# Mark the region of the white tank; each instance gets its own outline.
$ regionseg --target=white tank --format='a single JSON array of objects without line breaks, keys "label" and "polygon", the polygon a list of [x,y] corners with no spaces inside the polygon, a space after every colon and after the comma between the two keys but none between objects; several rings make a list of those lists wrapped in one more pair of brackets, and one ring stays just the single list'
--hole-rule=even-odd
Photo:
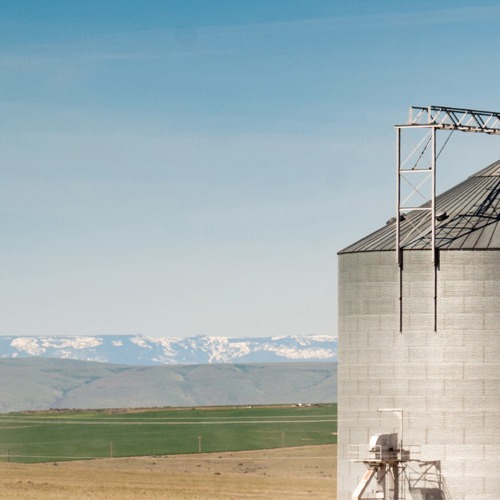
[{"label": "white tank", "polygon": [[[381,408],[401,408],[404,413],[404,445],[420,445],[420,459],[441,461],[441,470],[452,500],[499,500],[500,478],[500,163],[498,161],[437,198],[437,213],[447,213],[437,223],[436,244],[439,250],[439,266],[435,272],[427,241],[422,235],[407,242],[403,251],[402,281],[395,254],[395,228],[392,222],[339,253],[339,371],[338,500],[348,500],[366,470],[362,464],[349,461],[348,446],[368,443],[371,435],[399,432],[400,420],[389,412],[377,412]],[[401,226],[414,222],[421,215],[410,214]]]}]

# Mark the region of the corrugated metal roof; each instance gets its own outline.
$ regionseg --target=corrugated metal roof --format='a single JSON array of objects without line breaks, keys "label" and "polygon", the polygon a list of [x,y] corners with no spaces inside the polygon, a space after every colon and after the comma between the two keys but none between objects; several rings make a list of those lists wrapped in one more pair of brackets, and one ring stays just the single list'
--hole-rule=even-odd
[{"label": "corrugated metal roof", "polygon": [[[473,175],[463,182],[440,195],[436,199],[436,213],[446,212],[448,217],[444,220],[436,223],[436,244],[438,248],[445,250],[473,250],[500,249],[500,160]],[[344,253],[379,251],[394,251],[396,246],[396,228],[395,218],[382,228],[367,236],[339,252]],[[404,245],[404,249],[423,250],[430,250],[430,223],[422,224],[422,233],[412,235]],[[422,219],[428,216],[428,212],[414,211],[407,213],[405,220],[401,222],[401,235],[403,240]],[[422,206],[430,206],[429,202]]]}]

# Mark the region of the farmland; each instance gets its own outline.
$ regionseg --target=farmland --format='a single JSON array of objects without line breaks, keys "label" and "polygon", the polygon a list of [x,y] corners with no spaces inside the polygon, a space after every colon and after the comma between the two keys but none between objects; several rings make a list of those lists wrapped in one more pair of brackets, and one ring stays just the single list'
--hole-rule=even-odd
[{"label": "farmland", "polygon": [[0,459],[4,461],[28,463],[116,457],[153,456],[221,452],[229,452],[330,444],[336,443],[336,405],[315,405],[309,406],[222,407],[210,408],[171,408],[139,410],[60,411],[7,414],[0,415]]},{"label": "farmland", "polygon": [[336,484],[336,444],[235,452],[215,453],[200,453],[185,455],[167,455],[159,457],[109,458],[90,460],[24,464],[4,462],[0,468],[0,497],[11,500],[135,500],[139,498],[150,500],[234,500],[238,499],[309,500],[334,500]]}]

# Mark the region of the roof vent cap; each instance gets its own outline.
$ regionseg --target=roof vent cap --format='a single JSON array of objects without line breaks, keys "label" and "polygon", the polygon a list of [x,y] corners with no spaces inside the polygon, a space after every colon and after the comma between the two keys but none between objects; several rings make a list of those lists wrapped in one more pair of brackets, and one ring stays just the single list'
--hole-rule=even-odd
[{"label": "roof vent cap", "polygon": [[436,220],[438,221],[442,221],[446,220],[449,216],[446,211],[442,211],[444,212],[438,212],[436,215]]}]

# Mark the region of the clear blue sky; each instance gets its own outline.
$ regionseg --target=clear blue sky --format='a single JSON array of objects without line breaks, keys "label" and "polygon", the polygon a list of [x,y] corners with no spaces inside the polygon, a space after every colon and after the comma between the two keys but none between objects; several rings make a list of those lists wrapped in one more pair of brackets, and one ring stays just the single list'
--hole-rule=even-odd
[{"label": "clear blue sky", "polygon": [[[149,336],[336,334],[336,251],[383,225],[395,212],[395,124],[405,122],[409,105],[441,105],[500,111],[499,77],[500,7],[497,1],[410,1],[271,0],[43,1],[1,2],[0,35],[0,334],[68,334],[141,333]],[[500,157],[500,138],[457,133],[441,156],[440,188],[446,188]]]}]

